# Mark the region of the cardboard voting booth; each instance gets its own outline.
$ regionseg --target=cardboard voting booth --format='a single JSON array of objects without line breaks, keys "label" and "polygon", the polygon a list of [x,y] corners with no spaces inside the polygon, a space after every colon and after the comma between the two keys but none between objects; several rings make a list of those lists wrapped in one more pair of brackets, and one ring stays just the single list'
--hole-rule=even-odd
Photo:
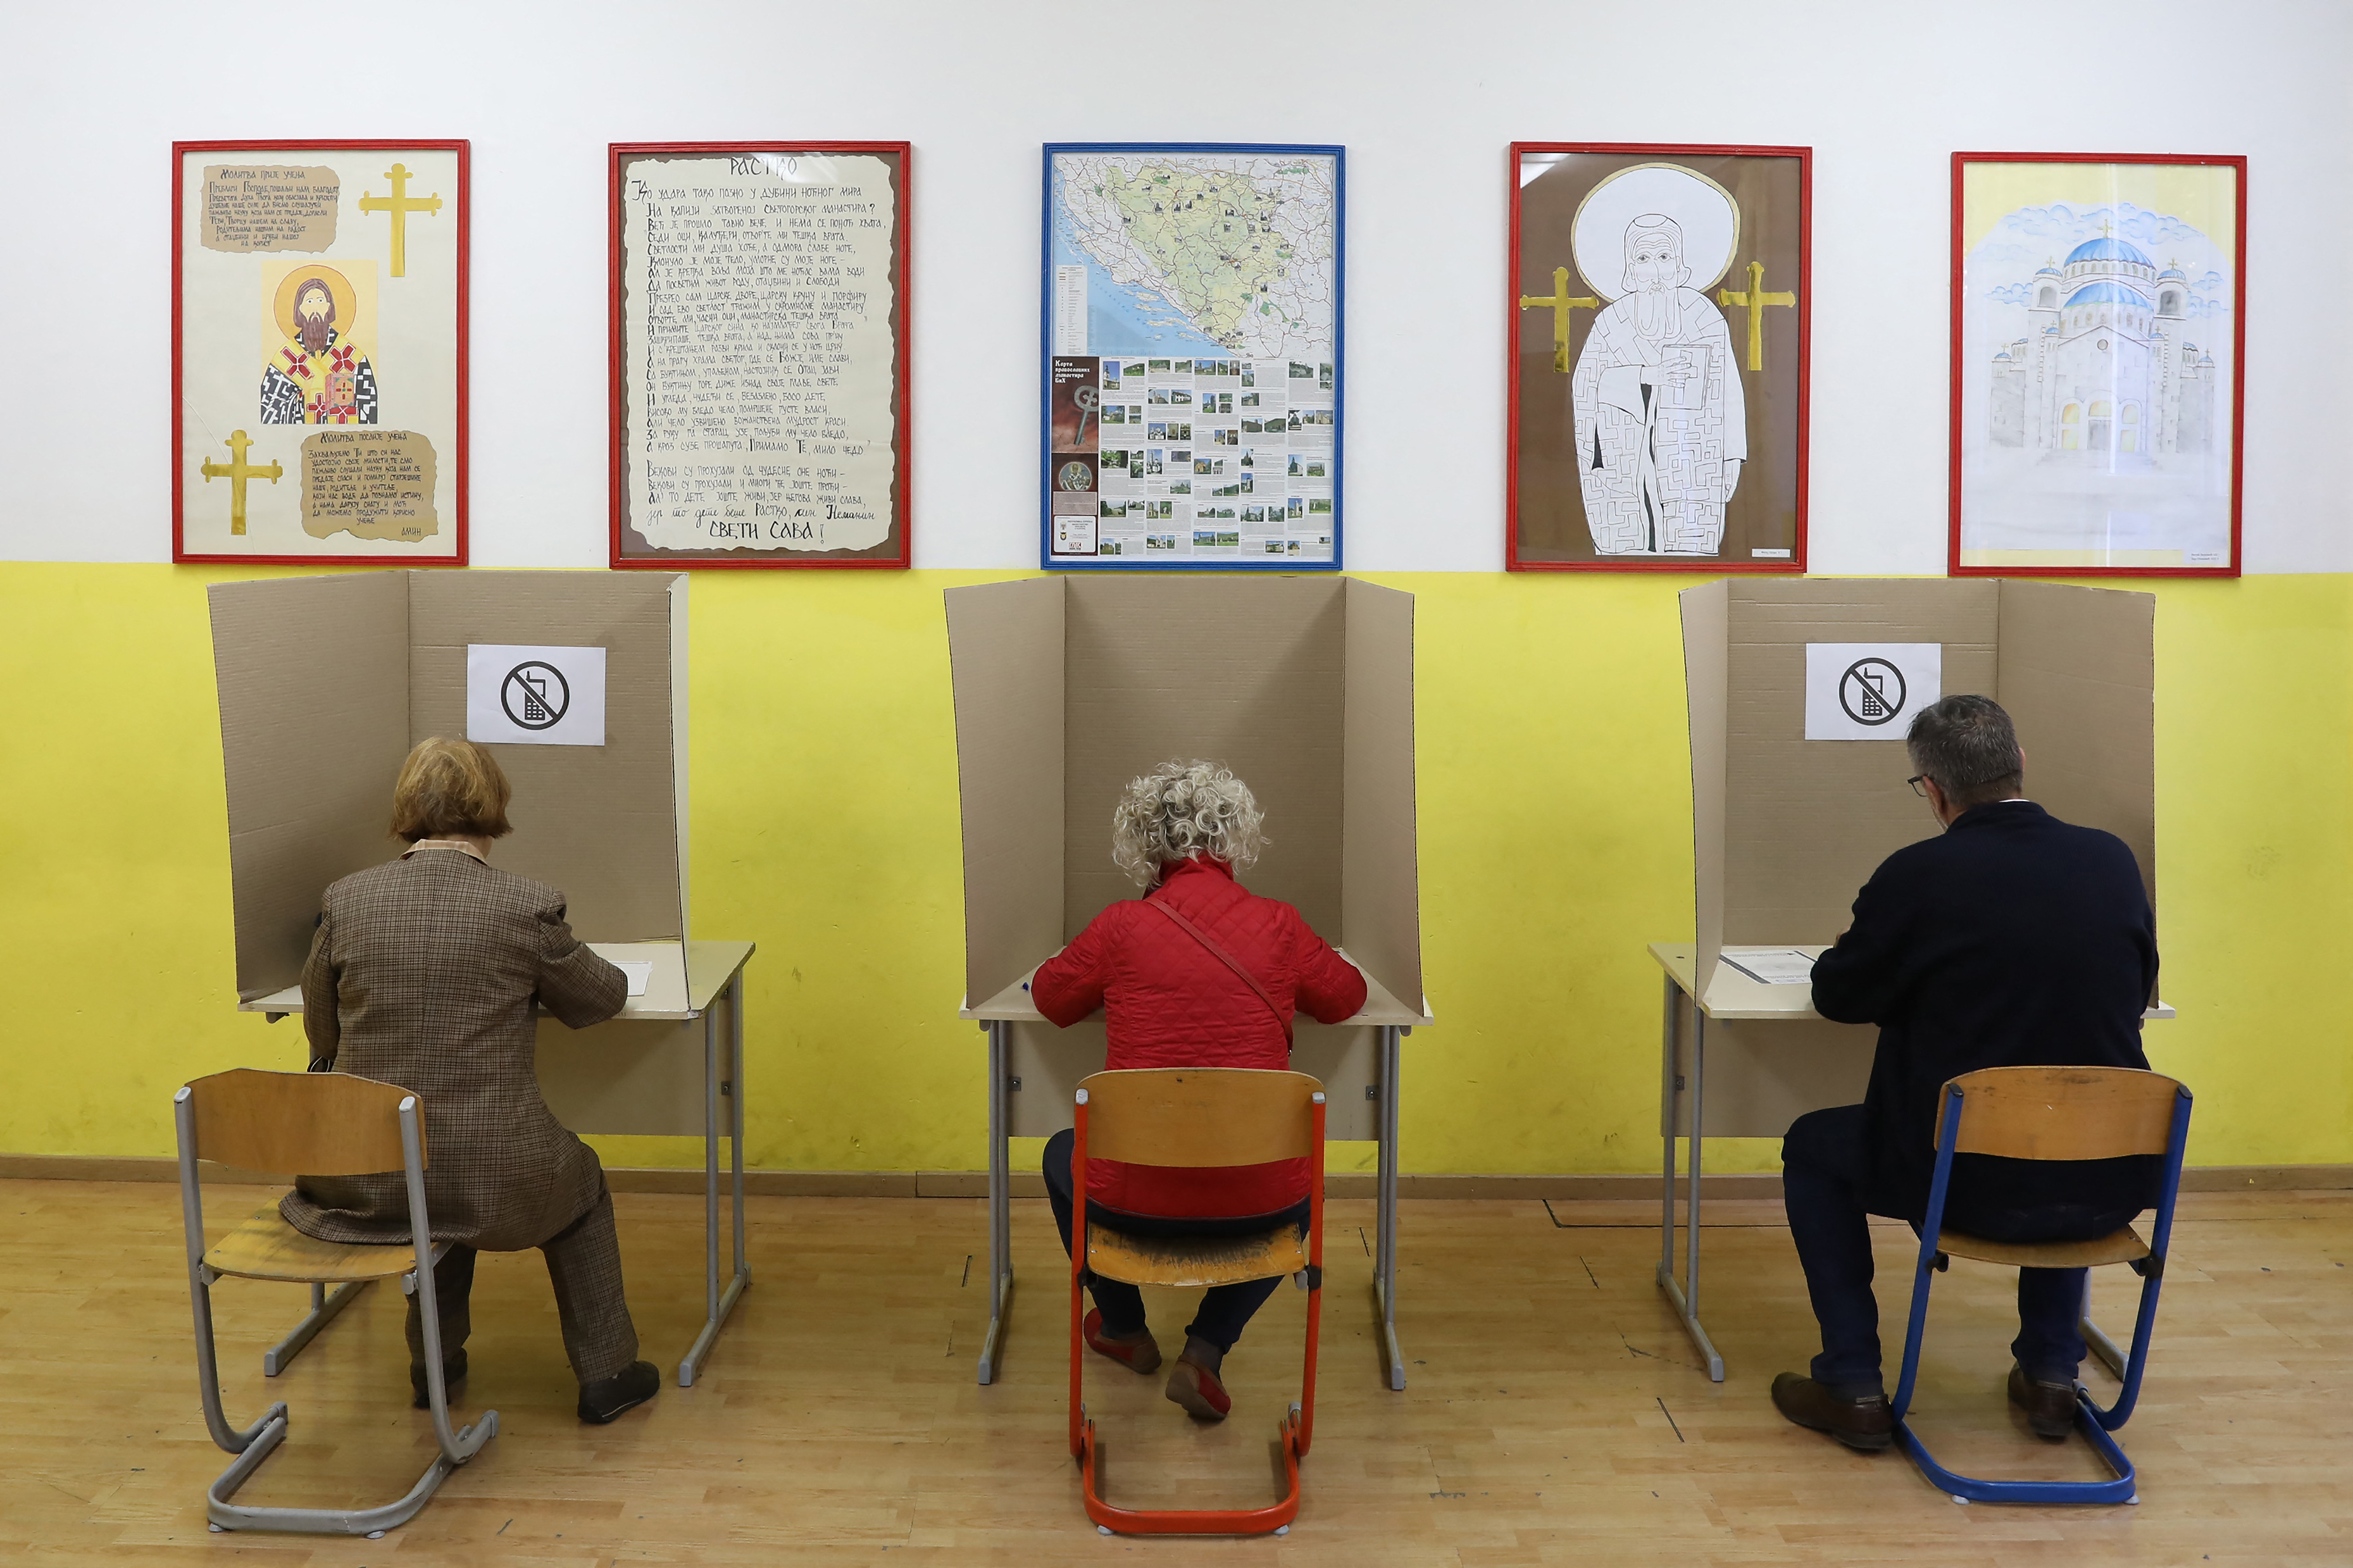
[{"label": "cardboard voting booth", "polygon": [[[340,878],[390,859],[401,847],[388,834],[394,782],[410,747],[431,735],[465,736],[490,745],[512,784],[512,833],[495,847],[494,865],[564,890],[574,931],[629,974],[630,996],[620,1016],[580,1032],[541,1019],[537,1074],[548,1108],[575,1132],[698,1135],[706,1139],[709,1321],[680,1371],[689,1384],[744,1282],[742,1214],[742,970],[751,944],[688,942],[687,579],[595,573],[399,571],[214,584],[209,594],[227,784],[239,1008],[278,1016],[302,1010],[299,983],[325,889]],[[736,1272],[723,1299],[719,1287],[717,1143],[723,1134],[733,1143]],[[315,1311],[265,1363],[273,1374],[341,1304]]]},{"label": "cardboard voting booth", "polygon": [[[1266,814],[1269,848],[1239,879],[1257,894],[1286,900],[1366,973],[1371,994],[1365,1018],[1409,1026],[1423,1021],[1414,805],[1411,595],[1348,578],[1042,579],[947,591],[956,713],[966,910],[966,1013],[1013,1015],[1013,1136],[1045,1136],[1071,1123],[1071,1090],[1104,1061],[1101,1017],[1062,1031],[1039,1019],[1023,989],[1029,974],[1113,900],[1140,894],[1110,858],[1113,808],[1128,782],[1172,757],[1221,761],[1249,784]],[[1300,1019],[1293,1065],[1327,1083],[1330,1137],[1375,1138],[1372,1048],[1363,1023],[1327,1027]]]},{"label": "cardboard voting booth", "polygon": [[1007,1137],[1049,1135],[1071,1124],[1075,1086],[1105,1063],[1101,1016],[1062,1031],[1043,1020],[1028,996],[1027,979],[1113,900],[1139,894],[1109,858],[1113,805],[1129,781],[1172,757],[1222,761],[1249,784],[1267,815],[1268,849],[1240,879],[1252,891],[1288,901],[1366,974],[1369,999],[1360,1015],[1335,1027],[1299,1019],[1292,1066],[1325,1084],[1329,1137],[1379,1142],[1379,1239],[1375,1279],[1390,1387],[1404,1386],[1393,1327],[1398,1037],[1430,1019],[1422,995],[1415,814],[1412,595],[1345,577],[1252,577],[1046,578],[948,590],[946,606],[955,701],[965,897],[965,1016],[988,1031],[993,1313],[980,1359],[980,1382],[992,1380],[1011,1282]]},{"label": "cardboard voting booth", "polygon": [[[1945,694],[1991,696],[2012,715],[2026,758],[2026,793],[2061,819],[2113,832],[2132,848],[2155,900],[2153,595],[2025,580],[1750,579],[1718,581],[1681,594],[1693,770],[1696,937],[1692,985],[1708,1002],[1706,1134],[1778,1136],[1798,1113],[1862,1100],[1876,1031],[1808,1016],[1770,1018],[1769,988],[1737,966],[1743,946],[1827,946],[1847,927],[1855,893],[1889,853],[1939,832],[1926,803],[1912,793],[1904,734],[1913,714]],[[1690,1100],[1670,1129],[1687,1134]]]}]

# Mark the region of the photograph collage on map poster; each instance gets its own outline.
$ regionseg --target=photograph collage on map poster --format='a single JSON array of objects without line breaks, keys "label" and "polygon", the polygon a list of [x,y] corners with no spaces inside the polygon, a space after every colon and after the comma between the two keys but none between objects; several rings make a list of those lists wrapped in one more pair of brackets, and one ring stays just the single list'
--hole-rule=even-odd
[{"label": "photograph collage on map poster", "polygon": [[1046,149],[1046,325],[1043,560],[1046,565],[1333,567],[1340,563],[1342,154],[1337,147],[1053,146]]},{"label": "photograph collage on map poster", "polygon": [[1805,547],[1810,150],[1804,149],[1516,143],[1513,156],[1507,563],[1514,570],[1803,572]]}]

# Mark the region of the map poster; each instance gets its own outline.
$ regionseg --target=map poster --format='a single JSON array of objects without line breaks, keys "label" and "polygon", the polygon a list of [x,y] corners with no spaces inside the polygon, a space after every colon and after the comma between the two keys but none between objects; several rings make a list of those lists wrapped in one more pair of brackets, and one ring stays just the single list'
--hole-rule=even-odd
[{"label": "map poster", "polygon": [[1805,148],[1514,143],[1509,258],[1507,564],[1511,570],[1804,572],[1806,557],[1810,151]]},{"label": "map poster", "polygon": [[1044,148],[1043,563],[1046,567],[1301,570],[1341,565],[1344,150],[1335,145],[1055,144]]},{"label": "map poster", "polygon": [[1950,572],[1957,575],[2236,575],[2239,570],[2241,376],[2244,329],[2245,159],[2238,157],[2121,157],[2101,154],[1954,154]]},{"label": "map poster", "polygon": [[611,564],[617,568],[688,566],[905,568],[911,564],[908,474],[908,142],[755,142],[611,146]]},{"label": "map poster", "polygon": [[174,560],[180,563],[465,564],[467,557],[467,287],[470,211],[469,144],[463,141],[175,142],[173,150],[172,440]]}]

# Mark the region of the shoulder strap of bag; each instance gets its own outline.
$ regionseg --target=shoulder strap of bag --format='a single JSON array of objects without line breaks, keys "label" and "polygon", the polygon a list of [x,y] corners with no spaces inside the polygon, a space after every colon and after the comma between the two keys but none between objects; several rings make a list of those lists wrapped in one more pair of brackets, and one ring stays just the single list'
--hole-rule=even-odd
[{"label": "shoulder strap of bag", "polygon": [[1294,1044],[1293,1028],[1263,984],[1235,957],[1166,901],[1146,899],[1140,901],[1161,912],[1240,977],[1281,1024],[1288,1049]]}]

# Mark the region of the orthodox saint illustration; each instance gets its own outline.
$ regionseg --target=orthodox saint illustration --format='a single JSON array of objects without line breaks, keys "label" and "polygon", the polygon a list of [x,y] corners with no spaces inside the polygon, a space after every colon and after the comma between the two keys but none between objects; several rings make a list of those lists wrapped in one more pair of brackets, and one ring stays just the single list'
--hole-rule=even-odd
[{"label": "orthodox saint illustration", "polygon": [[1622,272],[1607,286],[1588,273],[1588,282],[1615,301],[1599,311],[1581,350],[1571,385],[1577,464],[1588,521],[1598,552],[1715,554],[1723,537],[1725,506],[1736,489],[1746,450],[1746,406],[1726,321],[1706,295],[1692,288],[1682,223],[1663,212],[1637,213],[1622,228]]},{"label": "orthodox saint illustration", "polygon": [[259,421],[264,424],[376,424],[378,401],[375,369],[368,356],[350,339],[358,313],[357,291],[341,272],[323,266],[290,271],[275,294],[275,323],[281,341],[264,363],[259,394]]}]

